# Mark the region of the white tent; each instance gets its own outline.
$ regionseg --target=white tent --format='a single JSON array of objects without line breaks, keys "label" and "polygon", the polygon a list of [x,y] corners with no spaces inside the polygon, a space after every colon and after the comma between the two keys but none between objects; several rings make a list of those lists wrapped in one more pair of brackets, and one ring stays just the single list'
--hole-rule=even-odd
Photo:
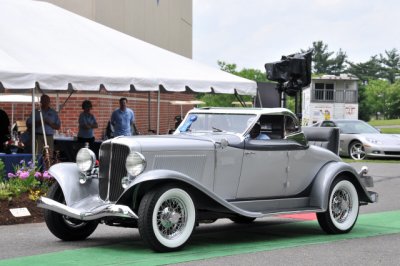
[{"label": "white tent", "polygon": [[39,86],[42,90],[66,90],[71,87],[75,90],[98,91],[102,85],[109,91],[129,91],[133,88],[137,91],[159,91],[161,85],[167,91],[182,92],[188,90],[196,92],[235,93],[250,95],[256,95],[256,83],[251,81],[199,63],[142,41],[82,17],[51,4],[45,2],[28,0],[0,0],[1,15],[0,20],[0,88],[13,89],[32,89]]},{"label": "white tent", "polygon": [[188,89],[199,92],[234,93],[235,88],[239,94],[256,95],[256,83],[252,81],[197,63],[192,60],[142,41],[45,2],[28,0],[0,0],[1,13],[0,20],[0,81],[5,88],[34,88],[37,81],[42,90],[67,90],[70,83],[75,90],[99,90],[101,83],[109,91],[129,91],[132,84],[137,91],[158,91],[161,84],[167,91],[184,91]]}]

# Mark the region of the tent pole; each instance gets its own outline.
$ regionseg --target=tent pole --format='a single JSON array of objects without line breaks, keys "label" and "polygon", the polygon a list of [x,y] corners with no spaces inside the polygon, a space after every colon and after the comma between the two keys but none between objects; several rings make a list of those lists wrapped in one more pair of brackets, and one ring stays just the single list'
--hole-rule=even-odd
[{"label": "tent pole", "polygon": [[159,135],[160,119],[160,88],[158,91],[157,107],[157,135]]},{"label": "tent pole", "polygon": [[35,143],[36,125],[35,120],[36,122],[35,113],[35,96],[36,84],[35,86],[32,90],[32,122],[31,131],[32,137],[31,135],[32,144],[31,142],[32,150],[32,162],[36,167],[36,147]]},{"label": "tent pole", "polygon": [[148,95],[148,132],[150,132],[151,128],[151,94],[149,93],[151,93],[149,90]]},{"label": "tent pole", "polygon": [[[14,107],[14,103],[12,103],[12,112],[11,127],[11,131],[13,130],[14,120],[14,111],[15,111]],[[12,132],[10,132],[11,133],[12,135]]]}]

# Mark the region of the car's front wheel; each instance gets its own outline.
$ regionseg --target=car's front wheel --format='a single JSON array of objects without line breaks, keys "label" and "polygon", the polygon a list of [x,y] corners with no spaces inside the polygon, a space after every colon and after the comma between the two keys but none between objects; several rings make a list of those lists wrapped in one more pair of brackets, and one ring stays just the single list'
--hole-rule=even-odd
[{"label": "car's front wheel", "polygon": [[174,251],[183,247],[190,237],[193,231],[196,221],[196,211],[194,202],[191,196],[187,190],[179,186],[167,185],[160,188],[154,189],[145,194],[140,203],[138,212],[139,216],[138,223],[139,231],[142,238],[153,250],[161,252]]},{"label": "car's front wheel", "polygon": [[364,147],[362,143],[358,141],[353,141],[349,146],[349,154],[352,159],[357,160],[363,160],[366,156],[365,148]]},{"label": "car's front wheel", "polygon": [[[44,218],[47,226],[52,233],[61,240],[70,241],[83,240],[90,236],[94,232],[98,225],[98,221],[89,221],[87,222],[74,219],[50,210],[44,209]],[[61,203],[65,203],[64,196],[62,191],[58,183],[56,181],[50,188],[47,194],[47,197]]]},{"label": "car's front wheel", "polygon": [[334,181],[330,188],[328,208],[325,212],[321,213],[317,213],[317,217],[319,224],[323,230],[327,233],[332,234],[338,234],[350,232],[357,220],[359,211],[359,200],[357,191],[352,182],[345,178],[339,178]]}]

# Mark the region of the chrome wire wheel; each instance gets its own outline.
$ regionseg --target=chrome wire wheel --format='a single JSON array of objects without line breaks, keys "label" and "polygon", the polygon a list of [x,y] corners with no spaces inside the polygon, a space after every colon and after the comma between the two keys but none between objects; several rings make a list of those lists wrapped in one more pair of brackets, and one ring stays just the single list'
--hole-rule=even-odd
[{"label": "chrome wire wheel", "polygon": [[330,196],[329,211],[333,224],[340,230],[344,231],[352,227],[357,219],[359,207],[358,196],[357,192],[354,186],[350,181],[346,180],[342,180],[335,185],[332,191]]},{"label": "chrome wire wheel", "polygon": [[350,194],[347,190],[343,189],[339,190],[337,190],[333,196],[331,203],[332,215],[334,219],[335,220],[339,223],[343,223],[347,218],[349,214],[352,209],[351,195]]},{"label": "chrome wire wheel", "polygon": [[173,239],[181,234],[187,223],[187,217],[188,213],[187,208],[185,204],[181,199],[177,198],[168,199],[161,204],[158,210],[156,219],[157,221],[157,227],[161,235],[167,239]]},{"label": "chrome wire wheel", "polygon": [[352,159],[357,160],[363,160],[366,156],[365,148],[361,142],[356,141],[351,144],[349,149],[349,153]]},{"label": "chrome wire wheel", "polygon": [[72,218],[68,216],[62,215],[64,223],[66,223],[69,227],[74,228],[78,228],[83,227],[88,223],[83,221],[82,221]]},{"label": "chrome wire wheel", "polygon": [[193,232],[196,220],[196,211],[194,202],[190,194],[185,188],[171,184],[167,185],[150,191],[144,195],[139,206],[139,212],[138,226],[141,237],[150,247],[156,251],[163,252],[181,249],[189,239]]},{"label": "chrome wire wheel", "polygon": [[358,193],[355,187],[352,182],[345,178],[339,178],[335,180],[331,186],[328,204],[328,208],[325,212],[317,213],[317,218],[320,225],[322,229],[326,232],[330,234],[337,234],[350,232],[357,220],[359,211],[359,202]]}]

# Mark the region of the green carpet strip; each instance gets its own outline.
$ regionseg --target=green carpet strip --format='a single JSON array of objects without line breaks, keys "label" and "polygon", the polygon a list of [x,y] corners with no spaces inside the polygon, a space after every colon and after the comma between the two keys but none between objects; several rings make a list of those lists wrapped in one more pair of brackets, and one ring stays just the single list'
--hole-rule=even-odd
[{"label": "green carpet strip", "polygon": [[350,233],[341,235],[328,235],[322,232],[317,221],[298,222],[278,224],[274,223],[269,224],[262,222],[261,226],[252,226],[234,231],[230,230],[224,230],[217,232],[210,232],[204,231],[193,236],[188,244],[182,251],[170,253],[156,253],[152,251],[140,241],[125,242],[108,246],[92,247],[32,256],[1,260],[0,266],[45,265],[79,265],[92,266],[107,265],[159,265],[184,262],[230,255],[249,253],[324,243],[336,241],[400,233],[400,211],[390,211],[392,212],[375,213],[360,215],[354,228]]}]

